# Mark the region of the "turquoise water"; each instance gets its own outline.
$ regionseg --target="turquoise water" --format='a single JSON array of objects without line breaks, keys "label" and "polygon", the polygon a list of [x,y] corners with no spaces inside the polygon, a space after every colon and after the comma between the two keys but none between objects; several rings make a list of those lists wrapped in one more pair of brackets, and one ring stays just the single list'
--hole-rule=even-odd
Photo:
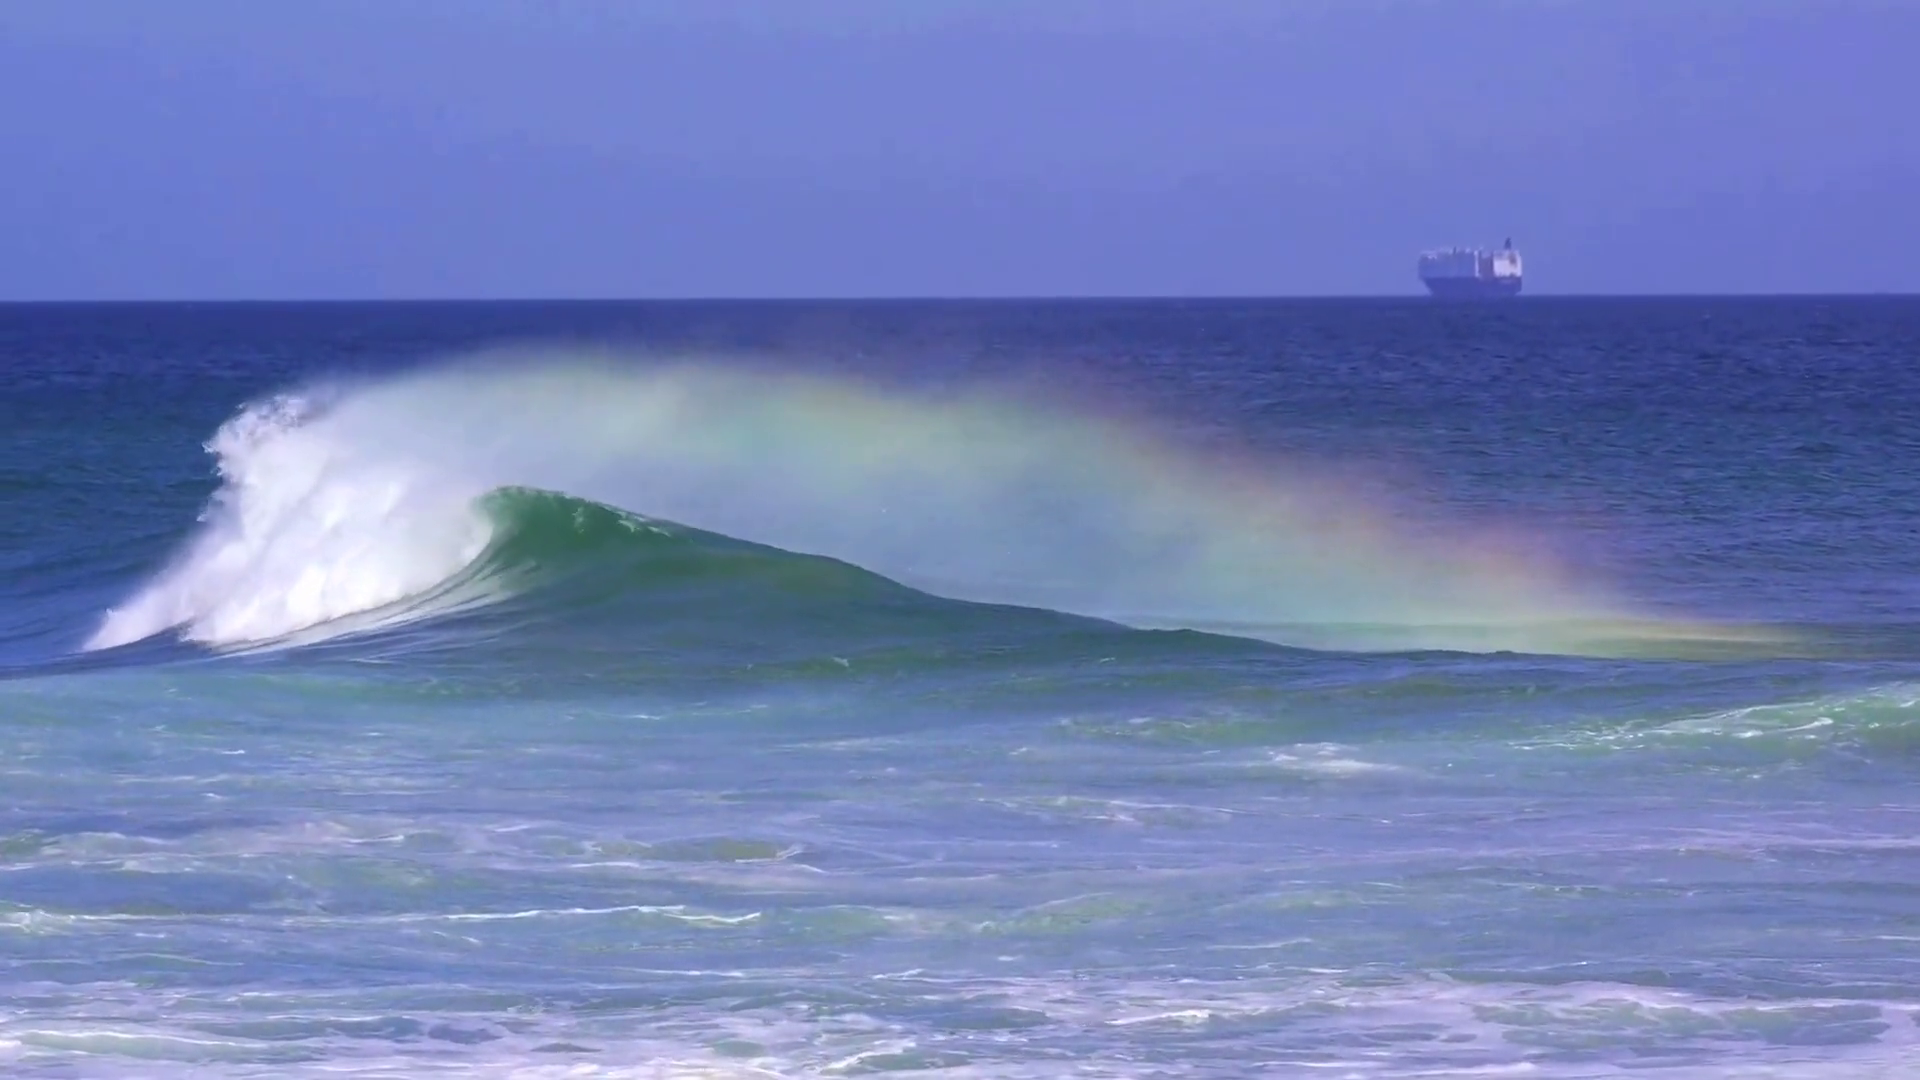
[{"label": "turquoise water", "polygon": [[0,307],[0,856],[0,1067],[20,1077],[952,1077],[1907,1076],[1920,1058],[1920,375],[1920,304],[1904,300],[1529,301],[1486,307],[1401,302]]}]

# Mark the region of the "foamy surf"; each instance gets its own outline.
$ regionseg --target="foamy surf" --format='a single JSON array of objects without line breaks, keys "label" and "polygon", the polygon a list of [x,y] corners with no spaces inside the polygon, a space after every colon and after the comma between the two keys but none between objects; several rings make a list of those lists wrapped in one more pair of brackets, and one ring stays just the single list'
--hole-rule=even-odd
[{"label": "foamy surf", "polygon": [[[486,550],[495,528],[477,500],[509,485],[553,490],[795,552],[828,555],[944,597],[1051,609],[1161,628],[1233,626],[1246,635],[1313,647],[1584,652],[1655,651],[1717,632],[1638,616],[1600,583],[1580,580],[1539,537],[1377,501],[1330,477],[1284,461],[1203,457],[1144,426],[1010,395],[921,393],[834,378],[790,376],[717,365],[661,366],[565,355],[521,355],[350,386],[317,389],[246,408],[210,440],[223,483],[189,547],[149,584],[107,615],[87,646],[102,649],[173,630],[192,642],[227,647],[365,628],[384,619],[432,616],[449,583]],[[505,593],[467,590],[456,601],[475,604]]]},{"label": "foamy surf", "polygon": [[[431,461],[386,453],[377,442],[354,442],[328,423],[320,396],[288,395],[246,407],[208,441],[222,483],[202,517],[202,527],[175,561],[126,603],[110,611],[87,643],[89,650],[127,644],[176,628],[186,640],[218,647],[265,642],[432,594],[484,551],[493,530],[473,500],[479,492]],[[410,617],[432,614],[414,608]]]}]

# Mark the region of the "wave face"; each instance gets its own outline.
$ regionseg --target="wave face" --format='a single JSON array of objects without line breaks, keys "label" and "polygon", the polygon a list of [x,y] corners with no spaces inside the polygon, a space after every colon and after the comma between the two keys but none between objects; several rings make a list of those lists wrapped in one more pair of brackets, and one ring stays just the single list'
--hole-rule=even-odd
[{"label": "wave face", "polygon": [[1556,561],[1543,543],[1515,530],[1477,527],[1363,494],[1340,477],[1285,462],[1203,454],[1136,424],[1012,395],[938,393],[711,365],[645,367],[551,356],[504,356],[377,381],[312,387],[245,408],[209,442],[222,481],[197,534],[168,568],[107,615],[87,645],[105,649],[170,632],[220,649],[338,633],[497,600],[523,587],[502,574],[466,572],[504,537],[486,497],[509,488],[548,490],[782,550],[833,557],[926,591],[961,600],[1046,608],[1145,626],[1218,629],[1277,642],[1341,648],[1438,648],[1583,652],[1674,637],[1675,628],[1627,616],[1627,606]]}]

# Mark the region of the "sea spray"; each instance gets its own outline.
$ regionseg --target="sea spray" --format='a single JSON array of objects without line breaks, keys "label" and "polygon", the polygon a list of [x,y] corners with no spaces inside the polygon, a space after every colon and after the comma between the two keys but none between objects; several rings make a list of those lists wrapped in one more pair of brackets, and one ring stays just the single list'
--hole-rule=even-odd
[{"label": "sea spray", "polygon": [[434,589],[485,549],[491,526],[472,501],[482,489],[461,488],[452,475],[428,462],[382,452],[380,443],[344,441],[321,419],[320,396],[287,395],[249,406],[221,428],[208,444],[222,481],[184,553],[130,601],[110,611],[87,645],[97,649],[136,641],[178,626],[187,639],[216,646],[266,641],[398,602]]},{"label": "sea spray", "polygon": [[317,387],[244,410],[209,442],[223,481],[200,531],[177,560],[103,621],[90,646],[115,646],[175,628],[188,639],[219,646],[272,640],[429,591],[469,565],[488,545],[492,527],[477,500],[502,486],[542,488],[792,551],[828,555],[949,598],[1044,607],[1152,626],[1224,627],[1254,636],[1320,645],[1581,651],[1603,623],[1617,637],[1625,605],[1559,566],[1544,545],[1510,529],[1464,528],[1436,512],[1414,513],[1284,461],[1202,455],[1142,423],[1063,407],[1055,400],[979,390],[937,392],[715,364],[654,364],[603,356],[522,352],[351,385]]}]

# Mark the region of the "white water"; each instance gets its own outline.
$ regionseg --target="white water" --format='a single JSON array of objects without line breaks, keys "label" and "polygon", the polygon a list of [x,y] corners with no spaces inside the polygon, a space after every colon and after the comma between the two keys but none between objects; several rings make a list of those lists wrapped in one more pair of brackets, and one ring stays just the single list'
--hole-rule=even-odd
[{"label": "white water", "polygon": [[1135,427],[986,396],[940,400],[849,383],[704,367],[649,368],[551,356],[521,357],[296,396],[245,410],[209,442],[223,481],[199,535],[167,570],[107,616],[88,645],[99,649],[173,630],[211,646],[268,641],[417,596],[461,570],[485,548],[492,528],[473,500],[502,485],[548,488],[790,550],[833,556],[946,596],[1049,607],[1162,627],[1228,624],[1258,636],[1324,645],[1575,650],[1569,623],[1615,617],[1620,606],[1554,570],[1537,544],[1376,505],[1331,481],[1273,462],[1205,462]]},{"label": "white water", "polygon": [[87,647],[102,648],[141,640],[177,626],[186,639],[216,646],[260,642],[397,603],[432,589],[482,553],[493,528],[473,504],[476,491],[427,459],[381,453],[381,445],[344,439],[332,425],[314,421],[308,399],[295,396],[251,406],[221,428],[208,445],[223,481],[195,539],[177,561],[130,601],[108,613]]}]

